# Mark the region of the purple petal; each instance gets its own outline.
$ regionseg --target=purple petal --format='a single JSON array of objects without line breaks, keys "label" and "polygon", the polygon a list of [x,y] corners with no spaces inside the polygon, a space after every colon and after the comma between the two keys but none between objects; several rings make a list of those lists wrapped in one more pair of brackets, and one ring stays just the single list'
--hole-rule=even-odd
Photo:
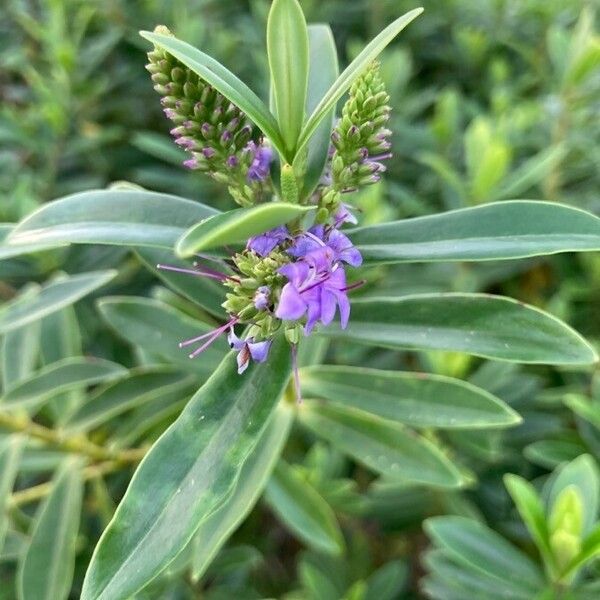
[{"label": "purple petal", "polygon": [[303,262],[298,262],[294,263],[289,263],[279,268],[278,272],[285,276],[294,286],[299,287],[305,282],[309,275],[310,269],[309,265]]},{"label": "purple petal", "polygon": [[267,359],[271,344],[271,341],[267,340],[267,341],[248,343],[249,351],[253,360],[260,363],[264,362]]},{"label": "purple petal", "polygon": [[320,319],[323,325],[327,325],[331,323],[334,319],[336,310],[337,302],[336,295],[332,292],[324,288],[321,292],[321,314]]},{"label": "purple petal", "polygon": [[241,351],[245,345],[245,342],[237,336],[232,327],[228,334],[227,340],[231,348],[238,351]]},{"label": "purple petal", "polygon": [[285,320],[296,320],[303,316],[306,311],[307,307],[306,303],[302,298],[297,289],[292,283],[287,283],[284,287],[282,291],[279,303],[275,312],[275,315],[279,318]]}]

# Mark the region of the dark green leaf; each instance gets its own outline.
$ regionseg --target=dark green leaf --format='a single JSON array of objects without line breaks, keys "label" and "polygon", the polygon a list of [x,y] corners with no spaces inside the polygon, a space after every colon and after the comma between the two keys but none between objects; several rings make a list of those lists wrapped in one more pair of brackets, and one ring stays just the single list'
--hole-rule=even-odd
[{"label": "dark green leaf", "polygon": [[387,298],[358,300],[353,302],[350,322],[346,330],[330,327],[320,331],[323,335],[397,349],[458,351],[495,359],[536,364],[592,364],[598,360],[595,350],[578,333],[556,318],[540,310],[509,298],[480,294],[443,293]]},{"label": "dark green leaf", "polygon": [[105,531],[96,549],[86,576],[81,600],[112,600],[129,597],[159,574],[187,544],[203,521],[229,497],[245,462],[260,438],[267,420],[287,384],[290,372],[290,353],[288,344],[280,338],[274,343],[267,363],[251,366],[243,376],[238,376],[233,353],[228,355],[209,381],[200,389],[174,424],[167,430],[142,461],[111,523]]},{"label": "dark green leaf", "polygon": [[321,397],[334,402],[355,407],[382,417],[416,427],[432,427],[454,429],[505,427],[520,423],[520,418],[516,412],[492,394],[465,382],[447,377],[422,373],[397,372],[341,366],[318,366],[301,370],[301,379],[303,394],[308,397]]},{"label": "dark green leaf", "polygon": [[470,260],[477,261],[521,258],[565,252],[574,252],[600,250],[600,218],[579,209],[553,203],[515,200],[483,205],[439,214],[360,228],[349,232],[352,241],[360,250],[366,262],[381,263]]}]

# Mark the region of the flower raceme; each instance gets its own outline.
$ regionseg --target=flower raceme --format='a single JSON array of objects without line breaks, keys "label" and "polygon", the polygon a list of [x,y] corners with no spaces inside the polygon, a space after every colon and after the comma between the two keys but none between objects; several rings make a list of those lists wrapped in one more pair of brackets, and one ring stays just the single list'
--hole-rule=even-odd
[{"label": "flower raceme", "polygon": [[[291,344],[294,363],[300,339],[312,333],[317,326],[329,326],[338,314],[341,328],[348,326],[351,309],[348,293],[363,283],[348,284],[347,269],[362,265],[362,256],[341,229],[347,223],[356,224],[357,220],[343,198],[363,187],[377,182],[386,168],[383,162],[391,157],[390,131],[386,128],[390,114],[389,99],[376,62],[365,67],[352,86],[340,117],[331,133],[330,148],[318,186],[302,198],[305,155],[291,165],[280,160],[278,177],[270,177],[277,160],[269,141],[243,111],[189,68],[160,47],[155,47],[148,55],[148,66],[156,91],[160,94],[164,113],[173,124],[171,131],[176,143],[190,154],[184,166],[205,173],[226,187],[233,199],[243,207],[249,207],[278,198],[288,202],[315,206],[314,219],[304,226],[302,220],[278,226],[248,240],[245,249],[220,262],[220,270],[213,269],[215,259],[202,259],[191,268],[157,265],[162,269],[218,280],[226,288],[224,308],[229,317],[228,321],[213,331],[182,342],[181,347],[197,346],[189,356],[193,359],[226,333],[230,346],[237,352],[238,373],[244,372],[251,361],[264,362],[267,358],[273,338],[282,332]],[[155,32],[170,36],[169,29],[160,26]],[[241,338],[233,330],[242,326],[246,328]]]},{"label": "flower raceme", "polygon": [[[349,292],[362,284],[347,285],[346,266],[357,267],[362,264],[362,256],[349,239],[339,228],[344,222],[352,219],[352,215],[345,208],[347,215],[331,225],[316,225],[305,231],[292,235],[286,226],[281,226],[249,239],[245,251],[233,255],[231,273],[216,271],[199,263],[195,264],[193,269],[183,269],[167,265],[157,265],[161,269],[219,280],[231,290],[223,304],[230,317],[225,324],[208,333],[182,342],[180,348],[201,344],[189,356],[195,358],[226,332],[231,347],[237,351],[238,372],[243,374],[251,360],[262,362],[266,361],[273,338],[282,330],[293,345],[297,345],[302,335],[309,335],[317,324],[330,325],[338,311],[341,327],[346,328],[350,313]],[[233,330],[236,325],[247,325],[243,339],[238,337]],[[223,271],[228,269],[223,262]]]}]

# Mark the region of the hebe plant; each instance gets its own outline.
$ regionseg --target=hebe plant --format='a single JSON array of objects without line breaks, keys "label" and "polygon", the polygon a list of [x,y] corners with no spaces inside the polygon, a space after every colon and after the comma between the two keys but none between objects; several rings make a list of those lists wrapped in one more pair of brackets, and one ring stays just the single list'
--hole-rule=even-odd
[{"label": "hebe plant", "polygon": [[[101,316],[136,347],[135,366],[129,370],[117,362],[79,357],[58,358],[31,376],[26,364],[11,363],[11,349],[38,335],[64,335],[76,347],[72,314],[63,309],[117,278],[116,271],[103,270],[59,276],[43,285],[26,286],[0,312],[6,370],[1,425],[14,433],[2,444],[3,490],[12,489],[25,434],[78,457],[62,462],[52,485],[32,486],[13,495],[13,506],[44,498],[19,563],[19,595],[33,599],[41,588],[51,598],[64,598],[69,592],[84,482],[139,464],[91,559],[81,594],[83,600],[132,598],[153,581],[174,572],[187,572],[198,582],[225,541],[266,489],[265,500],[289,530],[314,551],[342,561],[349,538],[322,494],[301,469],[280,458],[294,422],[379,477],[382,485],[415,485],[434,492],[467,489],[475,475],[452,454],[440,431],[506,429],[522,421],[516,410],[478,386],[442,375],[323,364],[328,338],[397,350],[455,351],[495,360],[530,364],[589,365],[597,361],[596,352],[576,331],[544,311],[504,297],[472,293],[434,293],[388,296],[377,290],[388,265],[410,262],[507,260],[600,249],[600,222],[593,215],[564,205],[524,200],[505,201],[414,219],[361,227],[356,191],[379,181],[392,158],[389,98],[379,72],[378,55],[422,10],[413,10],[386,27],[340,75],[331,32],[326,25],[307,26],[297,0],[274,0],[268,19],[267,40],[272,102],[270,107],[219,62],[175,37],[164,26],[141,35],[153,45],[147,65],[176,143],[189,153],[184,165],[221,183],[240,207],[223,213],[202,203],[125,186],[73,195],[48,204],[7,232],[2,256],[11,257],[72,244],[100,244],[129,247],[167,285],[153,298],[114,296],[97,301]],[[526,481],[510,477],[506,483],[541,553],[545,571],[518,559],[512,563],[526,581],[515,595],[562,593],[581,585],[580,569],[600,551],[597,530],[597,474],[587,465],[589,486],[559,474],[552,485],[546,508]],[[494,548],[502,555],[506,542],[473,520],[442,517],[428,521],[427,530],[444,549],[430,552],[428,593],[439,598],[463,597],[488,585],[490,597],[501,574],[494,562]],[[57,565],[40,573],[40,561],[51,537],[64,539]],[[98,425],[138,407],[107,440],[98,434]],[[348,594],[361,598],[378,586],[359,581]],[[78,390],[99,385],[85,404]],[[491,552],[485,557],[473,540],[479,536]],[[456,591],[446,580],[464,575]],[[337,119],[335,107],[348,93]],[[224,336],[234,352],[225,353]]]}]

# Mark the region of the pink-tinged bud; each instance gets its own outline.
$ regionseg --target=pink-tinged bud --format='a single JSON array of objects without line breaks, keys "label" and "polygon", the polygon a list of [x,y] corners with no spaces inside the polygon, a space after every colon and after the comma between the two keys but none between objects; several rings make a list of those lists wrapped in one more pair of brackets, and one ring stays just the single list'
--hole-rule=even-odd
[{"label": "pink-tinged bud", "polygon": [[206,159],[210,159],[214,157],[216,153],[216,151],[212,148],[207,147],[202,149],[202,153]]},{"label": "pink-tinged bud", "polygon": [[239,164],[238,158],[237,157],[232,155],[233,156],[229,156],[227,160],[227,166],[231,168],[234,168],[238,166]]},{"label": "pink-tinged bud", "polygon": [[193,169],[191,170],[196,169],[200,166],[198,161],[196,158],[192,158],[184,161],[183,164],[186,168]]}]

